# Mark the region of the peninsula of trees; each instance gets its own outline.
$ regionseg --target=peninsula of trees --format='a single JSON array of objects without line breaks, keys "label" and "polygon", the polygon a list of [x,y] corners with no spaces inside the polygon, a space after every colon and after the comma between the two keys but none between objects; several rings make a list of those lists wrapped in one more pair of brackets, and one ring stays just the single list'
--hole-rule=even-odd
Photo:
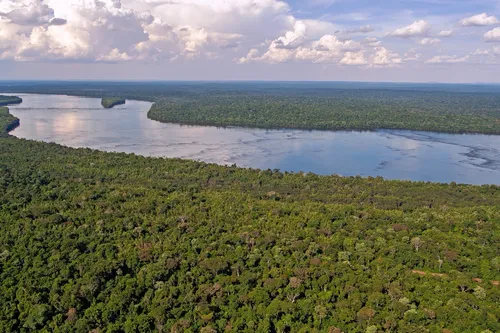
[{"label": "peninsula of trees", "polygon": [[18,126],[19,124],[19,119],[13,116],[9,113],[9,109],[6,107],[0,107],[0,137],[3,136],[7,136],[8,132],[12,130]]},{"label": "peninsula of trees", "polygon": [[[496,186],[476,186],[383,180],[379,178],[344,177],[237,168],[175,159],[149,158],[132,155],[66,148],[58,145],[18,139],[4,133],[0,142],[0,332],[384,332],[500,332],[500,188]],[[0,112],[0,129],[8,128],[13,119],[3,107]]]},{"label": "peninsula of trees", "polygon": [[122,105],[126,103],[126,100],[122,98],[102,98],[101,103],[101,104],[103,107],[108,109],[118,105]]},{"label": "peninsula of trees", "polygon": [[0,95],[0,106],[5,106],[13,104],[18,104],[22,103],[22,99],[16,96],[6,96]]},{"label": "peninsula of trees", "polygon": [[[335,130],[405,129],[457,133],[471,133],[500,134],[500,88],[496,86],[474,85],[439,85],[360,83],[327,83],[239,82],[230,83],[164,82],[138,83],[95,82],[87,83],[21,83],[5,85],[0,84],[0,91],[63,94],[94,97],[115,100],[114,96],[155,102],[148,115],[152,119],[165,122],[199,125]],[[112,105],[107,102],[102,105]]]}]

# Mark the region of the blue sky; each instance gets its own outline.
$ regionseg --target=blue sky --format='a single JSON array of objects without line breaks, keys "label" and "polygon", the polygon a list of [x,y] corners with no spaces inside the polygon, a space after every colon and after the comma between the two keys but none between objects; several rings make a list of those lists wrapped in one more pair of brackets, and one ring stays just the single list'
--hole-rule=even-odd
[{"label": "blue sky", "polygon": [[122,79],[145,80],[337,80],[427,82],[500,82],[500,0],[429,0],[425,1],[409,0],[396,1],[368,0],[168,0],[0,0],[0,69],[5,79]]}]

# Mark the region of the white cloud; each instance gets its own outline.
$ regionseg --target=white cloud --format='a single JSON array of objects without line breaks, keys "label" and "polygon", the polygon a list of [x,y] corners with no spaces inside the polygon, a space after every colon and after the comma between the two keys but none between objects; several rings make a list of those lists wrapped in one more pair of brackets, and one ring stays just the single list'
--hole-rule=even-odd
[{"label": "white cloud", "polygon": [[[351,40],[341,40],[337,36],[330,34],[326,34],[315,40],[311,35],[316,35],[322,25],[321,22],[299,20],[295,22],[292,30],[286,32],[281,36],[269,43],[267,49],[260,53],[258,49],[251,49],[246,57],[239,59],[240,63],[256,62],[275,63],[281,63],[291,61],[300,61],[318,63],[335,63],[342,60],[346,52],[357,52],[361,51],[362,47],[361,43]],[[356,53],[358,63],[361,57]],[[349,57],[353,58],[354,54]]]},{"label": "white cloud", "polygon": [[432,58],[426,61],[426,63],[431,64],[446,64],[463,63],[468,61],[469,60],[469,56],[459,57],[455,55],[453,56],[441,55],[439,56],[435,56]]},{"label": "white cloud", "polygon": [[489,16],[485,13],[482,13],[477,15],[462,19],[460,22],[461,25],[465,27],[481,26],[485,26],[492,25],[499,23],[498,19],[494,16]]},{"label": "white cloud", "polygon": [[47,5],[42,3],[41,1],[37,1],[24,4],[22,2],[16,7],[11,7],[9,11],[3,13],[0,15],[12,23],[20,25],[35,26],[44,24],[48,24],[54,17],[54,10]]},{"label": "white cloud", "polygon": [[452,30],[442,30],[444,31],[440,31],[438,35],[440,37],[449,37],[453,36],[454,31]]},{"label": "white cloud", "polygon": [[102,55],[98,56],[96,60],[99,61],[108,62],[112,62],[129,61],[134,59],[125,52],[120,53],[120,51],[116,48],[112,50],[106,55]]},{"label": "white cloud", "polygon": [[122,0],[124,6],[136,9],[140,7],[144,11],[149,11],[152,15],[161,19],[174,27],[189,26],[196,30],[202,29],[224,33],[231,33],[244,34],[261,38],[264,30],[273,33],[277,33],[285,27],[289,27],[290,23],[288,19],[290,8],[286,2],[277,0],[149,0],[145,1],[131,0]]},{"label": "white cloud", "polygon": [[365,58],[364,52],[361,51],[357,52],[352,52],[350,51],[345,53],[343,57],[340,61],[341,64],[346,65],[365,65],[367,64],[367,60]]},{"label": "white cloud", "polygon": [[396,37],[406,38],[413,37],[420,37],[425,36],[427,35],[430,28],[430,24],[427,21],[423,20],[418,20],[420,21],[416,21],[409,25],[405,27],[400,28],[388,34],[388,35]]},{"label": "white cloud", "polygon": [[423,45],[421,46],[435,45],[439,44],[441,41],[440,39],[436,38],[425,38],[419,41],[418,40],[418,44]]},{"label": "white cloud", "polygon": [[489,31],[484,34],[484,37],[487,42],[500,42],[500,26]]},{"label": "white cloud", "polygon": [[377,66],[391,66],[401,64],[403,61],[399,54],[393,52],[384,47],[378,47],[376,48],[375,49],[375,53],[372,57],[371,62],[372,65]]},{"label": "white cloud", "polygon": [[414,61],[418,61],[422,58],[422,54],[417,51],[417,49],[413,49],[415,48],[408,50],[409,51],[404,54],[404,61],[407,62]]},{"label": "white cloud", "polygon": [[[2,12],[7,13],[0,23],[0,29],[9,31],[8,36],[0,36],[10,40],[0,57],[18,60],[57,60],[66,59],[88,61],[110,61],[129,60],[133,58],[132,54],[137,53],[136,48],[137,44],[148,40],[148,34],[144,31],[150,21],[147,16],[139,14],[131,10],[122,8],[119,0],[105,0],[83,3],[76,0],[68,0],[64,2],[57,0],[50,0],[45,3],[41,1],[19,0],[21,1],[3,3]],[[56,9],[65,14],[64,18],[55,17]],[[5,46],[6,40],[0,41]],[[5,11],[6,7],[11,10]]]},{"label": "white cloud", "polygon": [[313,42],[313,48],[320,50],[336,52],[345,51],[359,51],[361,48],[361,43],[351,40],[347,40],[343,41],[339,40],[336,36],[332,35],[325,35],[317,41]]},{"label": "white cloud", "polygon": [[347,34],[366,33],[372,32],[376,30],[370,25],[365,25],[355,29],[351,29],[340,31],[338,32],[340,33]]},{"label": "white cloud", "polygon": [[381,41],[380,41],[375,37],[368,37],[363,40],[363,44],[373,47],[376,47],[381,45]]},{"label": "white cloud", "polygon": [[[0,0],[0,60],[5,59],[20,61],[69,61],[86,62],[169,61],[189,59],[228,59],[243,63],[253,62],[270,63],[299,62],[376,67],[394,66],[413,61],[422,61],[422,54],[415,49],[399,54],[390,49],[402,49],[393,39],[384,39],[383,34],[363,35],[375,31],[373,27],[357,21],[356,15],[346,15],[320,19],[298,19],[293,15],[300,9],[290,7],[285,0]],[[441,37],[453,36],[453,30],[431,33],[431,25],[425,20],[416,20],[412,24],[396,29],[390,27],[388,36],[412,38],[412,42],[429,46],[438,44]],[[448,63],[459,62],[463,59],[455,56],[435,56],[430,46],[425,52],[429,63]],[[494,16],[481,14],[463,20],[465,25],[483,25],[498,22]],[[500,41],[500,27],[485,33],[484,39],[491,42]],[[367,18],[379,26],[370,16],[362,14],[364,22]],[[334,21],[341,22],[344,27],[356,27],[340,29]]]},{"label": "white cloud", "polygon": [[482,56],[489,55],[489,51],[487,50],[477,49],[476,51],[471,54],[471,55],[476,56]]},{"label": "white cloud", "polygon": [[[111,61],[174,59],[181,57],[191,58],[201,56],[213,58],[216,53],[231,52],[238,47],[243,39],[247,39],[247,43],[265,40],[267,34],[290,26],[295,20],[289,14],[290,7],[283,1],[275,0],[140,0],[0,0],[0,59],[42,61],[46,60]],[[292,36],[284,36],[290,47],[300,40],[287,41]]]},{"label": "white cloud", "polygon": [[500,46],[495,46],[493,49],[493,54],[496,56],[500,56]]},{"label": "white cloud", "polygon": [[307,26],[303,21],[297,21],[294,26],[294,30],[286,32],[285,36],[280,37],[273,42],[277,48],[289,48],[294,49],[300,46],[305,42],[306,38]]}]

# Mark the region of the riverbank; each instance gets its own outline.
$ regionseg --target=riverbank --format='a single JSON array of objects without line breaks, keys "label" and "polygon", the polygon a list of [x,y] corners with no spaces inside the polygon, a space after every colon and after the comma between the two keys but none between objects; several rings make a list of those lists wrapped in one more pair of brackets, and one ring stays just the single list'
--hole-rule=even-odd
[{"label": "riverbank", "polygon": [[5,106],[7,106],[13,104],[20,104],[22,103],[22,99],[16,96],[8,96],[0,95],[0,107]]},{"label": "riverbank", "polygon": [[9,113],[9,109],[6,107],[0,107],[0,136],[7,136],[9,132],[13,130],[20,125],[20,123],[19,119],[13,116]]},{"label": "riverbank", "polygon": [[21,105],[11,107],[11,113],[19,118],[23,124],[12,133],[17,137],[63,144],[70,147],[87,147],[104,151],[114,151],[138,154],[145,156],[156,156],[194,160],[223,165],[233,165],[263,169],[277,169],[290,172],[304,171],[322,175],[337,174],[345,176],[381,176],[387,179],[442,182],[456,182],[472,184],[500,184],[500,157],[495,151],[500,144],[500,136],[439,134],[430,132],[394,131],[379,131],[363,132],[341,131],[267,130],[235,127],[221,128],[206,126],[187,126],[153,121],[146,116],[151,103],[128,100],[126,106],[102,112],[101,99],[53,95],[37,95],[21,94],[25,102]]},{"label": "riverbank", "polygon": [[476,89],[466,89],[459,85],[424,85],[417,87],[394,86],[360,85],[361,89],[354,89],[352,85],[333,85],[317,83],[313,84],[255,83],[161,83],[142,82],[138,83],[52,83],[28,83],[15,86],[0,86],[1,91],[58,94],[104,98],[119,96],[129,99],[149,101],[155,103],[148,114],[150,118],[158,121],[192,125],[237,126],[268,129],[339,130],[363,130],[394,129],[454,133],[500,134],[500,106],[498,89],[481,87]]},{"label": "riverbank", "polygon": [[[167,331],[192,327],[197,331],[202,329],[244,331],[257,327],[289,327],[306,332],[338,329],[347,332],[389,326],[396,331],[440,331],[444,327],[451,331],[499,331],[498,321],[484,318],[500,317],[497,304],[498,286],[480,281],[498,281],[500,209],[500,188],[496,186],[475,186],[382,180],[378,178],[344,177],[237,168],[177,159],[151,158],[134,155],[64,147],[56,144],[4,137],[0,141],[0,200],[1,232],[0,311],[8,315],[0,316],[1,331],[78,329],[86,332],[94,329],[151,332],[157,331],[158,323]],[[443,277],[421,276],[414,271],[439,272]],[[318,313],[325,313],[321,321],[309,318]]]}]

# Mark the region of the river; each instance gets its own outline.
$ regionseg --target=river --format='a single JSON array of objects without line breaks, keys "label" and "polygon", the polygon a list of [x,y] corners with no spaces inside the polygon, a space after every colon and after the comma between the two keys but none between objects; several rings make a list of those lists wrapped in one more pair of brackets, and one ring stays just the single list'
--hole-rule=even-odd
[{"label": "river", "polygon": [[199,126],[190,126],[162,123],[148,119],[146,114],[152,103],[128,100],[126,104],[112,109],[102,109],[100,99],[52,95],[14,94],[23,98],[22,104],[9,107],[12,114],[20,119],[20,126],[10,133],[16,137],[56,143],[71,147],[85,147],[106,151],[132,153],[146,156],[183,158],[227,165],[235,164],[239,166],[263,169],[279,169],[283,171],[301,171],[322,174],[381,176],[388,179],[479,184],[500,184],[500,136],[468,134],[464,135],[394,130],[380,130],[371,132],[282,130],[271,130],[240,128],[223,128]]}]

